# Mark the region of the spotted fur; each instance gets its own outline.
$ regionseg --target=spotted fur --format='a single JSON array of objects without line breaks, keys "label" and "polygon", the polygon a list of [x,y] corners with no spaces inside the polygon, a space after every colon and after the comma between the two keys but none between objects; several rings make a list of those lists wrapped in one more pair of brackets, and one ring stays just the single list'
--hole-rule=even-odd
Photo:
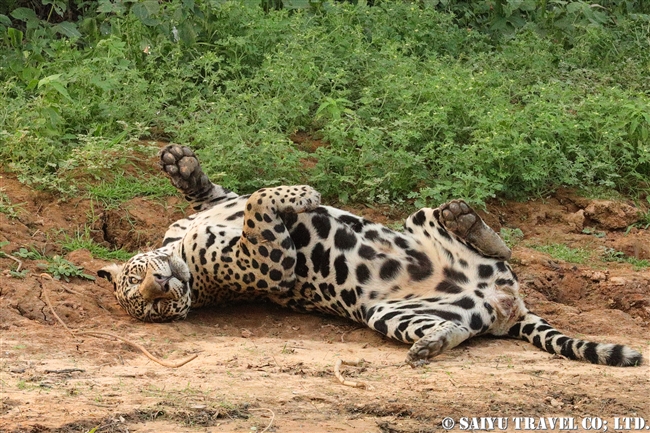
[{"label": "spotted fur", "polygon": [[320,205],[320,195],[308,185],[262,189],[249,196],[241,196],[210,182],[190,149],[169,145],[160,153],[163,170],[191,204],[196,213],[171,225],[164,237],[163,246],[155,251],[138,254],[123,266],[111,265],[98,274],[113,281],[118,302],[134,317],[146,321],[164,321],[184,318],[192,308],[240,300],[265,299],[299,311],[317,311],[345,317],[368,326],[386,336],[412,345],[406,360],[413,365],[420,364],[476,335],[510,336],[528,341],[543,350],[572,359],[618,366],[639,365],[642,361],[642,354],[626,346],[588,342],[566,336],[539,317],[528,311],[520,297],[517,277],[507,262],[511,253],[501,239],[463,201],[454,201],[435,209],[421,209],[405,220],[403,232],[398,232],[339,209]]}]

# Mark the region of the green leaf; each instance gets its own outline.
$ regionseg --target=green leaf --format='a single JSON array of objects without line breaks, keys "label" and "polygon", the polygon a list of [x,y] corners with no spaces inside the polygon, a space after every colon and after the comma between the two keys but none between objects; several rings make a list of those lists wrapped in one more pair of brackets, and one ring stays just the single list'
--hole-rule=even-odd
[{"label": "green leaf", "polygon": [[97,10],[98,13],[114,13],[120,15],[125,12],[126,8],[122,2],[113,3],[111,0],[99,0]]},{"label": "green leaf", "polygon": [[32,9],[21,7],[22,8],[17,8],[11,12],[11,16],[17,19],[25,22],[34,20],[38,21],[39,20],[35,13]]},{"label": "green leaf", "polygon": [[55,81],[51,83],[50,84],[52,88],[53,88],[63,96],[69,101],[74,102],[73,100],[68,93],[67,89],[65,88],[61,82]]},{"label": "green leaf", "polygon": [[524,0],[520,6],[519,5],[519,10],[531,12],[529,11],[535,11],[537,6],[536,1],[537,0]]},{"label": "green leaf", "polygon": [[584,3],[580,1],[576,2],[573,2],[568,4],[566,7],[567,12],[572,14],[575,13],[586,10],[585,9],[585,7],[589,8],[588,7],[585,3]]},{"label": "green leaf", "polygon": [[65,87],[63,82],[59,79],[62,74],[54,74],[41,79],[38,83],[38,88],[41,88],[43,86],[50,86],[63,96],[70,102],[74,102],[68,93],[67,89]]},{"label": "green leaf", "polygon": [[61,74],[55,74],[45,77],[39,81],[38,86],[39,88],[43,86],[44,85],[50,84],[53,81],[59,80]]},{"label": "green leaf", "polygon": [[52,107],[46,107],[40,111],[40,115],[48,121],[49,127],[56,128],[63,120],[63,119],[56,109]]},{"label": "green leaf", "polygon": [[179,38],[184,44],[189,45],[193,45],[196,39],[196,33],[193,26],[190,21],[191,20],[186,20],[178,25],[178,34]]},{"label": "green leaf", "polygon": [[0,14],[0,24],[2,24],[6,26],[11,26],[12,23],[11,22],[10,18],[3,14]]},{"label": "green leaf", "polygon": [[154,16],[160,11],[160,6],[157,1],[148,0],[143,2],[134,4],[130,11],[144,24],[150,26],[156,26],[159,22]]},{"label": "green leaf", "polygon": [[309,0],[282,0],[284,8],[291,10],[292,9],[305,9],[310,7],[310,3]]},{"label": "green leaf", "polygon": [[22,44],[23,39],[24,35],[22,31],[21,31],[11,27],[7,29],[7,34],[9,38],[12,47],[17,48]]},{"label": "green leaf", "polygon": [[65,21],[60,23],[53,26],[53,30],[58,33],[62,34],[70,38],[77,38],[82,36],[78,30],[75,24],[68,21]]}]

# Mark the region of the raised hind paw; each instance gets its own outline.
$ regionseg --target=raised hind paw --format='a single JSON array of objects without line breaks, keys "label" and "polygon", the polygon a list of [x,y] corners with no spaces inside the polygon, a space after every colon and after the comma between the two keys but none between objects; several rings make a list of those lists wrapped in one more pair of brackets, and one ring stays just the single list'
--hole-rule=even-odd
[{"label": "raised hind paw", "polygon": [[440,213],[440,222],[445,228],[470,244],[481,252],[484,256],[505,260],[511,259],[511,251],[497,233],[492,230],[471,207],[461,200],[454,200],[439,207]]},{"label": "raised hind paw", "polygon": [[169,145],[160,150],[160,164],[163,172],[165,172],[174,186],[186,195],[194,196],[204,191],[208,191],[212,189],[212,184],[205,173],[204,173],[194,152],[188,147],[176,145]]}]

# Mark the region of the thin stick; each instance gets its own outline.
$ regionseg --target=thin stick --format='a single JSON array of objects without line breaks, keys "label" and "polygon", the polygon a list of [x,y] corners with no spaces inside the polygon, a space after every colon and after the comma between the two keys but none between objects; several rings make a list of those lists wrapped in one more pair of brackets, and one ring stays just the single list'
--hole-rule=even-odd
[{"label": "thin stick", "polygon": [[[57,320],[74,339],[75,336],[74,332],[62,321],[62,320],[57,314],[54,309],[51,303],[46,289],[42,281],[40,283],[43,295],[45,299],[46,303],[50,309],[52,313]],[[52,281],[53,279],[49,274],[41,273],[38,278],[46,278]]]},{"label": "thin stick", "polygon": [[[51,303],[46,289],[41,280],[41,289],[46,302],[52,313],[57,320],[73,338],[77,337],[79,335],[89,335],[98,338],[110,338],[119,340],[132,346],[139,350],[147,357],[153,361],[163,366],[171,368],[177,368],[183,366],[199,356],[195,354],[186,359],[175,363],[164,361],[154,356],[145,348],[139,344],[114,334],[100,331],[85,331],[73,330],[68,327],[56,313]],[[44,278],[53,281],[53,279],[49,274],[41,273],[38,278]]]},{"label": "thin stick", "polygon": [[182,366],[195,359],[198,355],[194,354],[184,360],[175,363],[167,362],[156,357],[149,352],[141,345],[132,341],[122,337],[111,333],[99,331],[77,331],[76,335],[88,335],[100,338],[114,338],[130,345],[141,351],[148,358],[157,363],[166,367],[177,368]]},{"label": "thin stick", "polygon": [[267,431],[272,426],[275,416],[274,412],[270,409],[266,408],[261,408],[257,409],[249,409],[249,411],[264,410],[269,411],[271,414],[271,420],[267,426],[267,427],[263,429],[260,433],[263,433]]},{"label": "thin stick", "polygon": [[11,255],[6,253],[2,253],[1,255],[8,258],[13,260],[18,263],[18,265],[15,271],[16,272],[20,272],[20,270],[23,264],[23,262],[17,258]]},{"label": "thin stick", "polygon": [[334,370],[334,374],[341,384],[352,387],[363,388],[367,388],[366,384],[362,382],[349,381],[344,378],[340,372],[341,365],[356,366],[361,366],[365,362],[362,358],[356,361],[347,361],[338,359],[335,365]]}]

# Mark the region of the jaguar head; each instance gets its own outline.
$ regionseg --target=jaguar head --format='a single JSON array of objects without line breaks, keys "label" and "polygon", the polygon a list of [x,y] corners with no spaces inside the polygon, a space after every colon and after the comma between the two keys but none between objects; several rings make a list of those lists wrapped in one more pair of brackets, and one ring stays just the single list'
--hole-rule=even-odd
[{"label": "jaguar head", "polygon": [[123,265],[110,265],[99,270],[97,275],[113,283],[115,294],[119,304],[133,317],[146,322],[160,322],[183,319],[187,316],[191,305],[190,272],[186,263],[178,257],[157,251],[153,251],[136,255]]}]

